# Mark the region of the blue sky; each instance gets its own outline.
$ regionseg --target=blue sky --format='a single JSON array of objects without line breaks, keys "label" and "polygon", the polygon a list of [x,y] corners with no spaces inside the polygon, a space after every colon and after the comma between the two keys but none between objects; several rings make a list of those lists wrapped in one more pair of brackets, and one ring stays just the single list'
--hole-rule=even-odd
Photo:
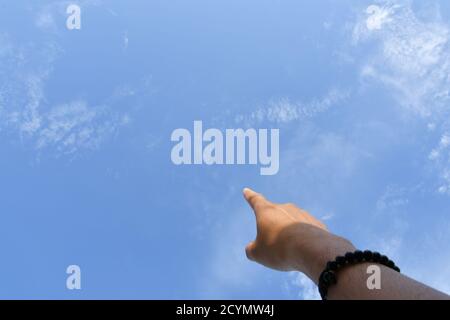
[{"label": "blue sky", "polygon": [[[0,298],[136,298],[243,298],[318,299],[314,286],[303,275],[272,271],[245,260],[244,245],[255,237],[254,218],[240,194],[243,187],[249,186],[278,202],[294,202],[325,221],[331,230],[352,240],[356,246],[385,252],[409,275],[450,294],[449,210],[450,192],[450,130],[449,115],[450,91],[450,3],[446,1],[340,1],[250,0],[204,1],[5,1],[0,1],[0,200]],[[206,128],[280,128],[280,170],[276,176],[261,176],[256,166],[174,166],[170,159],[172,130],[179,128],[192,128],[194,120],[202,120]],[[66,290],[66,267],[73,264],[81,266],[82,290]],[[81,7],[82,30],[66,29],[66,8],[71,3]]]}]

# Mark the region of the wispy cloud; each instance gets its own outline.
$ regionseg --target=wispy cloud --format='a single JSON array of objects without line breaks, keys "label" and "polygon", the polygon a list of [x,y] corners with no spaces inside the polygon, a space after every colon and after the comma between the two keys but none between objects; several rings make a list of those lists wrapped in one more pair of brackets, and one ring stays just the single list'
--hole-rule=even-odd
[{"label": "wispy cloud", "polygon": [[436,188],[442,193],[450,193],[450,172],[448,168],[450,161],[450,155],[446,141],[447,134],[450,130],[450,63],[450,25],[441,19],[438,9],[431,17],[425,18],[414,11],[410,1],[381,1],[377,4],[369,6],[364,14],[360,17],[353,30],[354,45],[362,46],[366,43],[375,44],[376,50],[370,49],[371,54],[365,57],[361,71],[362,78],[367,81],[374,81],[382,84],[386,87],[409,114],[419,116],[430,123],[429,128],[433,131],[441,132],[442,137],[437,147],[430,152],[429,159],[435,163],[442,184]]},{"label": "wispy cloud", "polygon": [[44,10],[40,10],[37,14],[35,19],[35,23],[38,28],[43,29],[52,30],[56,30],[56,24],[54,16],[47,8]]},{"label": "wispy cloud", "polygon": [[122,125],[127,124],[127,115],[118,118],[110,116],[105,108],[88,106],[85,101],[75,101],[54,108],[42,118],[42,125],[40,129],[36,134],[36,148],[39,150],[53,146],[58,152],[66,154],[72,154],[81,149],[96,149],[104,139],[112,134]]},{"label": "wispy cloud", "polygon": [[205,294],[205,297],[212,297],[225,298],[234,291],[241,290],[250,286],[255,285],[257,278],[261,276],[261,268],[257,268],[255,264],[247,260],[244,249],[247,243],[251,240],[251,231],[255,229],[254,224],[254,219],[248,207],[242,207],[233,213],[220,227],[220,232],[214,232],[215,236],[212,239],[213,250],[211,252],[210,263],[207,274],[205,274],[202,290]]},{"label": "wispy cloud", "polygon": [[235,122],[241,124],[249,125],[267,122],[279,124],[287,123],[298,120],[311,118],[326,111],[333,106],[340,103],[349,97],[349,92],[347,91],[336,89],[332,89],[323,98],[306,103],[298,102],[293,102],[287,97],[270,101],[267,105],[263,106],[248,114],[240,114],[235,117]]},{"label": "wispy cloud", "polygon": [[437,146],[431,151],[429,155],[429,159],[433,162],[438,169],[440,173],[441,183],[438,188],[438,192],[442,194],[446,194],[450,195],[450,132],[444,132]]},{"label": "wispy cloud", "polygon": [[[130,121],[126,112],[113,111],[108,105],[93,106],[83,100],[76,100],[54,105],[48,103],[46,95],[46,84],[53,70],[54,63],[60,56],[61,50],[57,44],[49,41],[38,45],[31,43],[17,44],[5,34],[0,34],[0,81],[0,130],[12,138],[17,137],[28,144],[33,145],[34,149],[40,153],[47,151],[55,155],[72,154],[80,150],[97,148],[104,140]],[[120,97],[114,97],[113,99],[123,98],[123,91]]]},{"label": "wispy cloud", "polygon": [[128,49],[129,43],[129,39],[128,32],[124,32],[123,37],[123,44],[122,46],[124,51],[126,51]]},{"label": "wispy cloud", "polygon": [[290,280],[287,284],[287,291],[291,292],[295,290],[294,294],[296,299],[307,300],[320,300],[321,298],[317,287],[312,280],[310,280],[307,276],[302,273],[292,272],[290,275]]},{"label": "wispy cloud", "polygon": [[384,211],[389,208],[390,210],[394,207],[398,207],[406,205],[410,202],[407,196],[405,188],[398,187],[394,186],[388,186],[385,191],[382,195],[378,200],[376,204],[377,211]]},{"label": "wispy cloud", "polygon": [[52,42],[48,42],[39,46],[29,43],[25,45],[17,45],[10,39],[8,35],[4,34],[0,36],[0,42],[5,49],[0,53],[0,77],[2,85],[0,85],[0,95],[2,98],[0,109],[0,126],[4,127],[13,128],[21,135],[32,135],[41,127],[41,113],[42,105],[45,101],[44,86],[47,79],[52,70],[52,66],[60,52],[59,47]]},{"label": "wispy cloud", "polygon": [[390,1],[380,5],[372,5],[367,8],[366,15],[359,20],[354,28],[353,37],[356,44],[361,44],[368,41],[375,41],[379,46],[375,54],[369,57],[362,70],[362,77],[371,78],[381,82],[393,89],[400,103],[423,116],[431,116],[437,113],[448,111],[450,80],[450,53],[449,40],[450,32],[448,24],[437,18],[427,21],[418,18],[412,9],[410,4],[397,1]]}]

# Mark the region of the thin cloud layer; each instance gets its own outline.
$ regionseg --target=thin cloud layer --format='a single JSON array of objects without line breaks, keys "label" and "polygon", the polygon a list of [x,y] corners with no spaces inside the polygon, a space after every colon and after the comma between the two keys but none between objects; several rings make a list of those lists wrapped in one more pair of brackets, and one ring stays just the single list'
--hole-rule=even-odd
[{"label": "thin cloud layer", "polygon": [[93,108],[87,105],[86,101],[77,101],[55,107],[45,115],[42,126],[36,135],[36,149],[43,149],[52,146],[61,153],[72,154],[81,149],[96,149],[104,139],[114,133],[120,125],[126,123],[126,117],[121,119],[116,119],[108,116],[106,110],[99,107]]},{"label": "thin cloud layer", "polygon": [[450,25],[440,19],[438,11],[432,18],[427,20],[417,15],[412,8],[410,2],[394,1],[385,2],[368,7],[364,15],[360,17],[353,30],[353,40],[355,45],[362,46],[367,43],[376,45],[376,48],[363,64],[361,75],[364,80],[377,82],[383,84],[396,98],[398,102],[407,111],[422,118],[429,123],[429,128],[441,132],[441,140],[436,148],[431,151],[429,158],[435,165],[440,176],[441,184],[437,189],[442,193],[450,193],[450,173],[447,168],[450,162],[450,154],[445,139],[450,127],[448,119],[450,114]]},{"label": "thin cloud layer", "polygon": [[449,100],[450,76],[450,67],[449,26],[445,23],[437,20],[427,21],[419,19],[409,5],[401,4],[387,5],[381,6],[372,5],[368,7],[365,17],[361,18],[354,27],[353,38],[356,44],[362,44],[368,41],[375,42],[378,46],[374,55],[370,56],[362,71],[362,77],[370,78],[383,83],[394,90],[399,102],[404,106],[425,117],[440,116],[442,112],[449,112],[446,104]]},{"label": "thin cloud layer", "polygon": [[71,101],[53,106],[47,102],[46,93],[46,84],[52,73],[54,63],[59,57],[62,51],[56,43],[48,42],[38,45],[31,43],[20,45],[13,43],[6,34],[1,34],[0,39],[0,77],[1,81],[0,90],[0,130],[13,140],[20,139],[32,145],[36,151],[42,152],[46,151],[53,155],[72,154],[78,151],[96,148],[123,125],[127,124],[129,118],[126,113],[113,112],[108,106],[91,106],[87,101],[81,100]]},{"label": "thin cloud layer", "polygon": [[264,122],[279,124],[285,124],[293,121],[312,118],[315,116],[328,110],[332,107],[346,100],[350,95],[348,91],[332,89],[322,98],[306,104],[301,102],[292,102],[288,97],[270,101],[267,105],[263,106],[252,112],[246,115],[239,114],[235,118],[235,122],[239,124],[251,125],[260,124]]}]

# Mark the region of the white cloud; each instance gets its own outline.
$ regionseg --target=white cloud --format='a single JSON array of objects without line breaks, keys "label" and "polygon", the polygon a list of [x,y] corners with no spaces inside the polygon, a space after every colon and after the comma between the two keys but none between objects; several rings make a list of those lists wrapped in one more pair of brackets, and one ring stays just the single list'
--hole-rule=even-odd
[{"label": "white cloud", "polygon": [[328,221],[332,220],[335,216],[335,214],[333,213],[327,213],[327,214],[320,216],[320,220],[323,221]]},{"label": "white cloud", "polygon": [[[296,297],[302,300],[320,300],[321,298],[315,283],[302,273],[296,272],[292,272],[290,275],[291,280],[289,285],[297,290]],[[291,290],[291,288],[288,289]]]},{"label": "white cloud", "polygon": [[407,192],[405,188],[398,187],[394,186],[388,186],[385,191],[382,195],[378,200],[376,204],[377,211],[381,212],[387,209],[391,209],[403,206],[408,204],[409,200],[407,196]]},{"label": "white cloud", "polygon": [[[47,151],[54,155],[65,154],[71,154],[84,149],[94,149],[121,126],[130,122],[129,116],[124,112],[113,111],[107,106],[91,106],[85,101],[71,101],[54,106],[48,103],[46,97],[46,83],[52,72],[54,61],[58,58],[60,51],[59,47],[52,42],[35,45],[29,43],[25,44],[15,44],[4,33],[0,38],[0,101],[0,131],[7,133],[10,138],[17,136],[23,141],[29,143],[40,153]],[[113,100],[118,98],[113,96]]]},{"label": "white cloud", "polygon": [[44,90],[44,85],[51,71],[53,61],[55,60],[59,52],[59,48],[51,42],[43,44],[38,47],[32,44],[22,45],[16,45],[11,41],[7,35],[1,35],[0,41],[7,49],[0,54],[0,78],[2,85],[0,85],[1,106],[0,107],[0,126],[14,128],[21,135],[32,135],[39,129],[41,122],[40,113],[42,104],[45,99]]},{"label": "white cloud", "polygon": [[[120,88],[109,97],[105,99],[105,105],[95,106],[90,105],[88,101],[69,98],[67,102],[61,102],[54,105],[48,103],[46,95],[47,90],[46,85],[53,70],[54,62],[60,57],[61,50],[57,43],[52,40],[36,43],[32,41],[17,43],[10,38],[8,34],[0,33],[0,132],[6,133],[11,140],[17,137],[22,141],[32,145],[39,153],[48,152],[55,155],[64,154],[71,154],[84,149],[92,149],[98,147],[100,143],[117,131],[119,127],[126,125],[131,122],[130,116],[123,110],[112,110],[111,106],[119,100],[135,94],[135,90],[129,86]],[[43,5],[30,4],[28,9],[34,14],[34,24],[44,32],[64,30],[65,26],[66,7],[73,2],[67,1],[53,1]],[[83,7],[100,5],[103,1],[91,0],[83,0],[75,2]],[[62,23],[59,28],[56,23]]]},{"label": "white cloud", "polygon": [[[442,21],[438,12],[431,18],[426,19],[421,15],[416,14],[412,8],[411,2],[397,1],[383,1],[382,4],[369,6],[366,11],[366,15],[360,17],[353,30],[353,37],[355,45],[362,45],[367,42],[378,45],[376,51],[371,47],[371,54],[365,57],[361,70],[362,78],[383,84],[393,95],[408,114],[415,115],[431,123],[428,127],[430,132],[440,132],[444,141],[450,131],[450,28],[448,22]],[[450,154],[447,143],[440,141],[437,147],[430,151],[428,158],[434,163],[442,184],[436,189],[441,193],[450,193],[450,173],[448,169],[450,162]]]},{"label": "white cloud", "polygon": [[42,119],[40,115],[39,108],[44,97],[43,86],[43,82],[46,77],[41,75],[37,76],[37,75],[32,74],[27,76],[25,80],[27,91],[28,102],[26,104],[19,120],[19,130],[23,133],[30,135],[34,134],[40,128]]},{"label": "white cloud", "polygon": [[[351,142],[344,136],[331,132],[322,132],[305,125],[299,131],[299,136],[293,138],[287,150],[283,151],[283,160],[282,164],[285,168],[282,174],[284,178],[293,177],[294,180],[301,176],[303,180],[310,181],[316,185],[323,183],[329,187],[342,185],[343,181],[352,176],[360,161],[370,156],[363,150]],[[309,150],[306,152],[299,152],[299,150]]]},{"label": "white cloud", "polygon": [[371,247],[375,248],[379,251],[397,261],[402,252],[403,246],[403,236],[404,230],[399,231],[395,231],[394,234],[388,235],[378,235],[376,239],[372,244]]},{"label": "white cloud", "polygon": [[36,18],[35,23],[38,28],[55,30],[56,28],[56,23],[54,17],[54,15],[46,8],[45,10],[41,10],[37,15]]},{"label": "white cloud", "polygon": [[450,132],[444,132],[438,144],[429,154],[429,158],[434,164],[440,173],[440,178],[441,182],[437,189],[440,194],[446,194],[450,195],[450,136]]},{"label": "white cloud", "polygon": [[125,32],[123,35],[123,50],[127,50],[129,45],[129,41],[128,32]]},{"label": "white cloud", "polygon": [[244,205],[232,215],[223,223],[218,228],[221,232],[214,232],[215,236],[212,240],[213,250],[211,251],[210,264],[207,268],[208,272],[205,276],[202,290],[205,294],[205,297],[213,297],[224,298],[231,292],[238,288],[243,289],[258,283],[257,279],[261,276],[261,268],[246,258],[244,249],[247,243],[251,240],[251,230],[255,230],[255,223],[250,208]]},{"label": "white cloud", "polygon": [[353,35],[356,45],[369,40],[375,40],[379,45],[379,49],[375,55],[369,57],[362,69],[362,75],[379,81],[393,89],[400,103],[423,116],[429,116],[444,111],[448,111],[447,102],[449,101],[450,73],[450,55],[449,40],[450,32],[449,27],[446,23],[438,21],[424,21],[418,18],[409,4],[399,4],[389,5],[390,1],[384,6],[368,6],[367,11],[367,16],[360,19],[354,28]]},{"label": "white cloud", "polygon": [[277,100],[272,100],[266,105],[246,115],[238,115],[234,118],[237,123],[242,123],[250,126],[256,123],[268,122],[280,124],[292,122],[297,120],[311,118],[326,111],[334,105],[338,104],[348,98],[349,92],[336,89],[332,89],[326,96],[319,100],[313,101],[307,104],[297,102],[293,102],[288,98],[284,98]]},{"label": "white cloud", "polygon": [[86,102],[82,101],[76,101],[56,107],[42,117],[42,126],[36,134],[36,148],[39,150],[53,145],[60,153],[71,154],[81,149],[93,149],[99,146],[103,139],[115,131],[120,124],[119,120],[114,120],[109,118],[100,107],[95,108],[88,106]]}]

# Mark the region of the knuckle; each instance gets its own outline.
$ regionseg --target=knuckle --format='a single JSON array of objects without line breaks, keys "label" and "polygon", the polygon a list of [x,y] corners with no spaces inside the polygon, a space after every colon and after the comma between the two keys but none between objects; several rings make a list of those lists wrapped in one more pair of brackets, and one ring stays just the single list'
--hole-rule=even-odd
[{"label": "knuckle", "polygon": [[293,203],[285,203],[280,206],[286,210],[291,211],[296,211],[301,210]]},{"label": "knuckle", "polygon": [[290,203],[286,203],[285,206],[289,208],[297,208],[297,207],[294,203],[288,202]]},{"label": "knuckle", "polygon": [[246,255],[249,260],[254,260],[254,251],[251,245],[248,245],[245,249],[245,251]]},{"label": "knuckle", "polygon": [[327,226],[323,223],[321,222],[319,222],[319,224],[324,230],[328,230]]},{"label": "knuckle", "polygon": [[248,248],[246,248],[245,251],[247,259],[252,260],[250,252],[250,249]]}]

